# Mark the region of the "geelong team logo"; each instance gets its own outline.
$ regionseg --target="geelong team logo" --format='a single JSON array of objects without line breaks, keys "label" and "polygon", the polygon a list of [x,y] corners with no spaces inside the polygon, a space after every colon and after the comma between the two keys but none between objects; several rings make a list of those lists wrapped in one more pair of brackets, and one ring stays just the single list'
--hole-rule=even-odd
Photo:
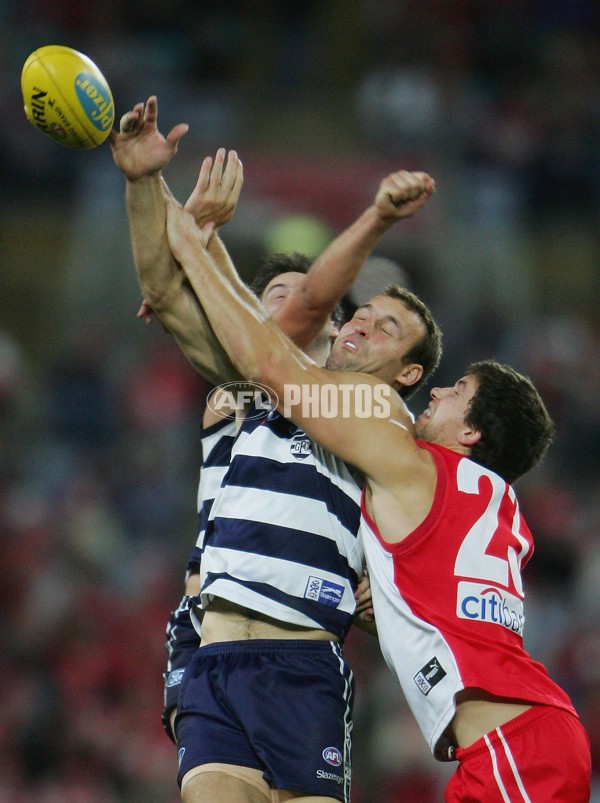
[{"label": "geelong team logo", "polygon": [[294,435],[290,444],[290,452],[293,457],[298,460],[302,460],[312,454],[312,444],[309,438],[301,431],[299,433]]},{"label": "geelong team logo", "polygon": [[227,418],[232,416],[236,410],[241,410],[254,403],[256,408],[247,418],[254,419],[261,418],[265,412],[269,412],[277,407],[279,400],[275,391],[265,385],[259,383],[241,382],[233,382],[220,385],[213,389],[207,398],[207,408],[220,417]]}]

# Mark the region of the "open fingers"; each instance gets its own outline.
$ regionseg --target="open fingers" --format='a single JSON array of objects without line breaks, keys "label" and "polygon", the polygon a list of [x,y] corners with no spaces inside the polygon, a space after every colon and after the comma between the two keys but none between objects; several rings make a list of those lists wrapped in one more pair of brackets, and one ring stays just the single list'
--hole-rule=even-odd
[{"label": "open fingers", "polygon": [[144,118],[145,122],[152,124],[156,124],[158,113],[157,102],[157,98],[154,94],[148,98],[146,104],[144,114]]},{"label": "open fingers", "polygon": [[195,186],[184,206],[185,209],[191,212],[195,215],[197,211],[194,207],[200,203],[202,198],[208,190],[213,160],[212,156],[206,156],[202,162],[197,181]]},{"label": "open fingers", "polygon": [[224,148],[219,148],[215,156],[213,166],[210,175],[210,187],[215,194],[221,185],[226,152]]},{"label": "open fingers", "polygon": [[228,194],[229,194],[235,185],[237,180],[237,176],[241,165],[240,161],[235,150],[230,150],[227,157],[227,161],[221,182],[223,190]]},{"label": "open fingers", "polygon": [[198,191],[203,193],[208,189],[210,182],[213,165],[213,159],[211,156],[207,156],[203,161],[200,170],[196,187]]},{"label": "open fingers", "polygon": [[120,118],[119,129],[120,133],[130,133],[137,126],[139,127],[144,114],[144,103],[136,103],[133,109],[127,112]]},{"label": "open fingers", "polygon": [[172,146],[176,146],[183,137],[188,132],[189,128],[188,124],[184,123],[180,123],[171,129],[166,138],[166,141]]}]

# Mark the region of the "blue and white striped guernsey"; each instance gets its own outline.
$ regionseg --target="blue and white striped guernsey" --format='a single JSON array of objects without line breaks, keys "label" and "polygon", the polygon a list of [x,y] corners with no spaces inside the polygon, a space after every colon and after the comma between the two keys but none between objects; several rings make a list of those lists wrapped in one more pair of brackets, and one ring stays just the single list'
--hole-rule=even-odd
[{"label": "blue and white striped guernsey", "polygon": [[342,639],[350,626],[355,607],[354,592],[363,568],[363,551],[358,535],[360,520],[360,490],[345,464],[310,440],[300,429],[276,412],[258,411],[253,406],[241,427],[232,449],[230,465],[216,494],[204,536],[201,565],[201,599],[203,608],[215,595],[280,621],[330,631]]},{"label": "blue and white striped guernsey", "polygon": [[201,429],[202,461],[197,496],[198,528],[197,540],[190,555],[187,567],[188,571],[197,571],[201,560],[207,523],[214,499],[221,485],[223,479],[228,469],[231,458],[231,453],[237,431],[237,424],[234,418],[224,418],[223,420]]}]

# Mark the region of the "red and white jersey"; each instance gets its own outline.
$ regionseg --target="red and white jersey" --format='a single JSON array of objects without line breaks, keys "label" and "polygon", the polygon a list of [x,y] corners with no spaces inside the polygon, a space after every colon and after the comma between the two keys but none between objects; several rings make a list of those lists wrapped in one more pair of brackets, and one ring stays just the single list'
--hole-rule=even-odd
[{"label": "red and white jersey", "polygon": [[556,706],[575,712],[567,694],[550,678],[544,666],[530,657],[523,647],[524,601],[521,572],[533,551],[532,536],[520,513],[514,490],[499,476],[467,458],[445,448],[419,441],[419,446],[432,452],[437,468],[437,486],[431,510],[419,527],[398,543],[385,543],[365,508],[363,492],[361,526],[381,650],[388,665],[397,678],[432,752],[455,712],[455,694],[463,689],[476,687],[498,696]]}]

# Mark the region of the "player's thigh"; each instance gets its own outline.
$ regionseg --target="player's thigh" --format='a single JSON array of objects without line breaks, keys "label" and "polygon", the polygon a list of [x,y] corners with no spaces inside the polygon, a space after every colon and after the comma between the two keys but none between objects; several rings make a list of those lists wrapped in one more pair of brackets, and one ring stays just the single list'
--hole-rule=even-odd
[{"label": "player's thigh", "polygon": [[271,803],[286,803],[291,800],[295,803],[339,803],[338,799],[329,796],[307,795],[303,793],[299,793],[285,790],[271,790]]},{"label": "player's thigh", "polygon": [[271,803],[271,790],[263,778],[260,770],[241,766],[218,764],[214,763],[201,766],[189,771],[182,779],[181,794],[183,803]]}]

